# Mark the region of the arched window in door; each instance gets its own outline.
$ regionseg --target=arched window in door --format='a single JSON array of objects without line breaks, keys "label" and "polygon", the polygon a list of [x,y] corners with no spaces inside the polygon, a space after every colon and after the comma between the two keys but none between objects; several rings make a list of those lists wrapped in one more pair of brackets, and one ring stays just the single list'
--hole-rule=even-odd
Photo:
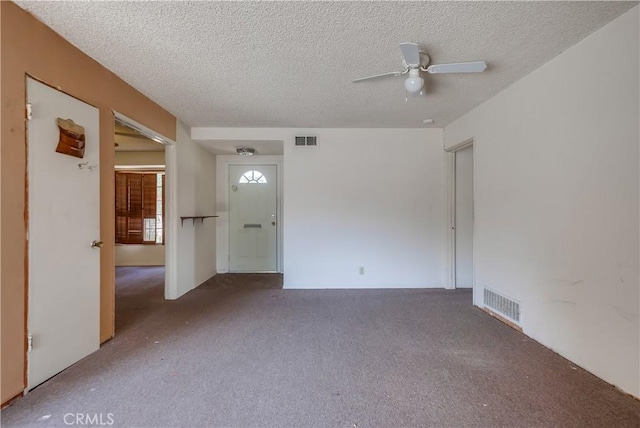
[{"label": "arched window in door", "polygon": [[239,181],[239,184],[253,184],[257,183],[262,184],[266,184],[267,180],[261,172],[254,170],[247,172],[243,174]]}]

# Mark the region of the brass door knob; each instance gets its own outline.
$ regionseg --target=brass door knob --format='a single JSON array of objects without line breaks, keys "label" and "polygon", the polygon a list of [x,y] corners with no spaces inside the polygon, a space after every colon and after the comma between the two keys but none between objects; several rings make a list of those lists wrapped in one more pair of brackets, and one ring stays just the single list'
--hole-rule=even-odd
[{"label": "brass door knob", "polygon": [[91,243],[91,248],[101,248],[103,244],[103,241],[99,241],[95,240]]}]

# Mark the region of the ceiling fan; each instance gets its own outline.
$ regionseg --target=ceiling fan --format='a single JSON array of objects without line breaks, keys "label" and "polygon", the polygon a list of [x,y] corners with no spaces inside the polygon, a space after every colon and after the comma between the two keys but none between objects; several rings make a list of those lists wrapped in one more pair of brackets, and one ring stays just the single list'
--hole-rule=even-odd
[{"label": "ceiling fan", "polygon": [[419,50],[418,45],[414,43],[401,43],[400,47],[403,57],[403,64],[405,68],[403,71],[390,72],[361,78],[355,79],[352,83],[357,83],[373,79],[391,76],[399,76],[409,73],[409,77],[404,82],[407,94],[422,95],[424,86],[424,79],[420,76],[420,72],[426,72],[431,74],[452,73],[466,73],[483,72],[487,66],[484,61],[479,61],[458,63],[438,64],[429,65],[430,59],[426,53]]}]

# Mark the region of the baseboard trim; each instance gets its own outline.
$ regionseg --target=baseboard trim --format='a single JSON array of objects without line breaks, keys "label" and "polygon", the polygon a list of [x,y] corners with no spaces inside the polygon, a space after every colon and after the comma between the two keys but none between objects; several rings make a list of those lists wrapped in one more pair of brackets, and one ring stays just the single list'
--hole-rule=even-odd
[{"label": "baseboard trim", "polygon": [[1,404],[0,409],[4,410],[7,407],[11,405],[17,400],[23,397],[25,393],[24,394],[24,391],[19,393],[18,394]]},{"label": "baseboard trim", "polygon": [[192,288],[196,288],[208,281],[219,273],[219,272],[215,271],[215,270],[205,275],[205,279],[201,280],[197,280],[195,286]]},{"label": "baseboard trim", "polygon": [[319,286],[307,284],[287,284],[285,279],[284,289],[315,290],[449,290],[440,285],[402,285],[398,286],[380,285],[364,285],[360,286],[348,285],[323,285]]},{"label": "baseboard trim", "polygon": [[480,310],[500,321],[519,332],[524,336],[549,350],[570,363],[573,366],[588,373],[601,381],[606,383],[622,393],[640,402],[640,397],[635,396],[634,394],[624,390],[617,385],[608,381],[565,356],[561,354],[556,350],[541,342],[537,339],[523,332],[522,328],[519,326],[501,316],[486,308],[475,306]]},{"label": "baseboard trim", "polygon": [[493,317],[504,323],[514,329],[524,334],[521,326],[519,326],[511,321],[485,307],[480,307],[478,306],[479,309]]}]

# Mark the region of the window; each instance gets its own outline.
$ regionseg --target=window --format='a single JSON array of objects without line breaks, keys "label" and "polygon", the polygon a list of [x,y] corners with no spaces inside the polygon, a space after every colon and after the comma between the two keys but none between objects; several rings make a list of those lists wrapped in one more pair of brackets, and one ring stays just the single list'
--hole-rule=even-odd
[{"label": "window", "polygon": [[266,184],[267,180],[262,173],[258,171],[253,170],[247,172],[243,174],[239,181],[240,184],[247,184],[245,183],[253,184],[255,183]]},{"label": "window", "polygon": [[163,244],[164,242],[163,224],[164,208],[164,192],[165,174],[157,174],[157,187],[156,210],[156,244]]},{"label": "window", "polygon": [[117,171],[115,176],[116,192],[115,204],[116,208],[116,243],[125,244],[164,244],[163,226],[164,204],[164,173],[134,172],[121,172]]}]

